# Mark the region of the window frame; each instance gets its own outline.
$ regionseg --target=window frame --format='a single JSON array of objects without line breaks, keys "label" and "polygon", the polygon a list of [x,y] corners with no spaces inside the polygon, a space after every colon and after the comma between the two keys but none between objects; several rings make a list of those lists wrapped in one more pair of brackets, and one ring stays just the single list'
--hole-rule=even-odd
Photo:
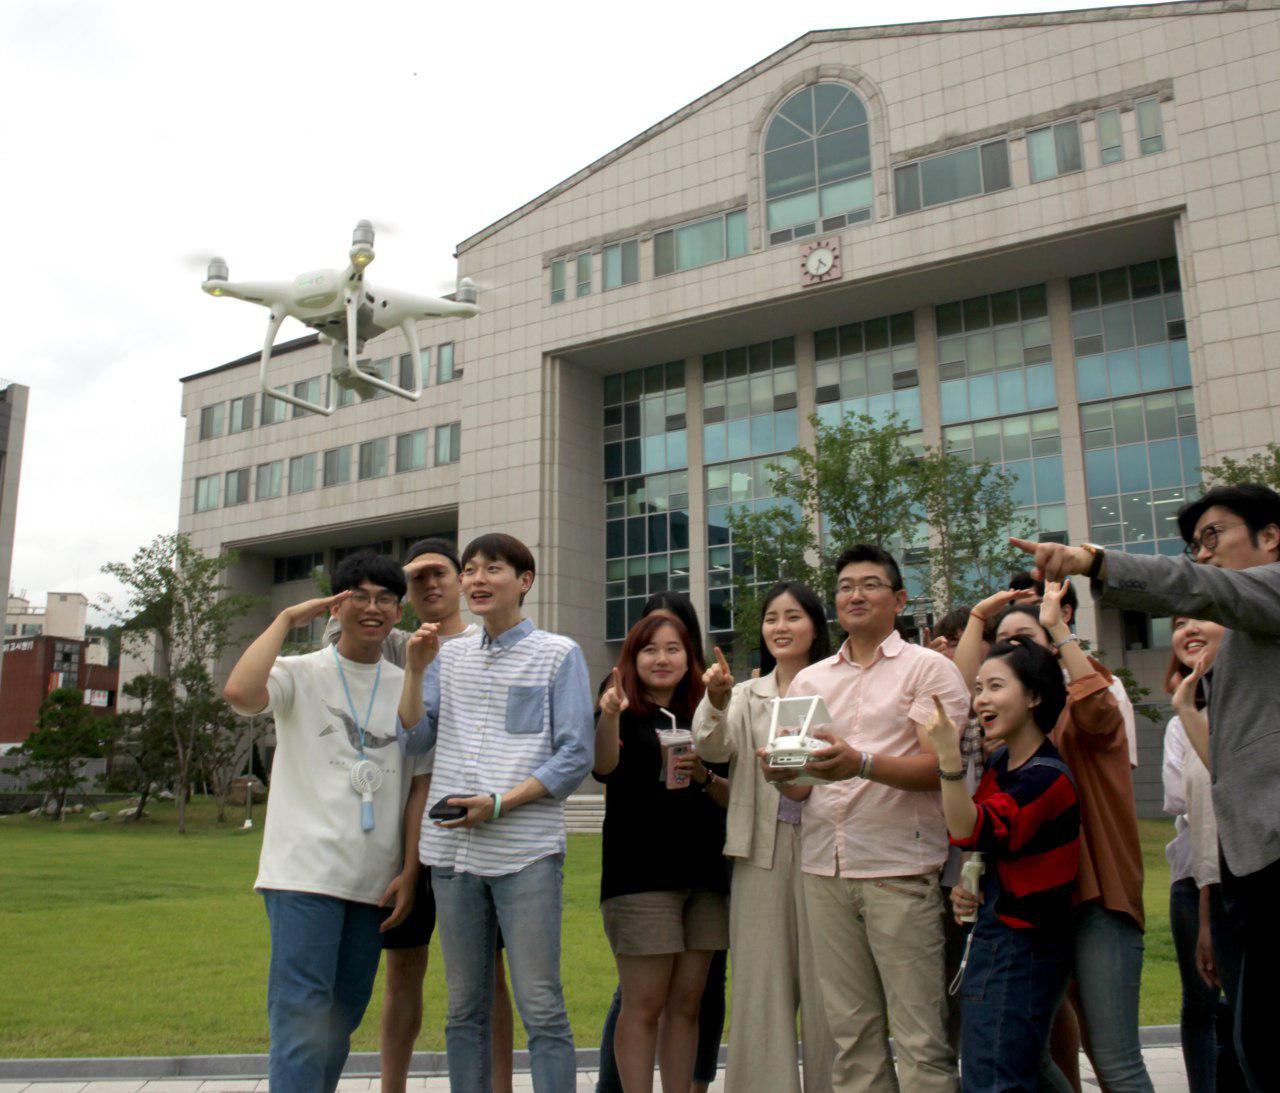
[{"label": "window frame", "polygon": [[[260,425],[264,427],[280,424],[288,419],[288,410],[289,404],[273,396],[264,393],[261,403],[259,415]],[[278,411],[273,409],[273,414],[278,413],[279,417],[272,417],[269,421],[267,416],[269,407],[279,407]]]},{"label": "window frame", "polygon": [[[997,138],[974,143],[893,166],[893,182],[895,215],[902,216],[1012,189],[1013,185],[1009,156],[1009,136],[1002,136]],[[924,200],[923,164],[972,151],[976,151],[981,189],[977,192],[926,204]],[[1004,185],[987,188],[987,169],[983,150],[1003,144],[1006,176]],[[899,179],[909,170],[914,170],[915,197],[918,203],[914,207],[904,209],[900,203]]]},{"label": "window frame", "polygon": [[[1099,166],[1105,166],[1120,162],[1125,159],[1122,113],[1119,105],[1096,111],[1094,115],[1095,137],[1097,145]],[[1116,133],[1116,144],[1103,145],[1103,124],[1102,119],[1105,115],[1113,115],[1115,119]],[[1117,153],[1113,158],[1107,158],[1107,151],[1113,151]]]},{"label": "window frame", "polygon": [[[351,455],[352,445],[348,444],[328,449],[323,452],[321,458],[321,488],[327,488],[347,484],[351,481]],[[345,467],[345,472],[341,478],[336,478],[332,481],[329,480],[330,455],[335,456],[334,463],[338,464],[337,469],[341,470]],[[345,453],[345,461],[340,457]]]},{"label": "window frame", "polygon": [[[254,426],[254,417],[256,398],[254,393],[231,399],[228,404],[227,423],[227,435],[234,435],[238,433],[251,430]],[[241,423],[237,429],[233,427],[238,406]]]},{"label": "window frame", "polygon": [[[388,476],[390,472],[390,438],[385,436],[358,443],[357,455],[356,481],[368,481]],[[372,468],[374,464],[374,453],[378,444],[382,444],[381,471],[373,474]],[[365,450],[370,452],[369,462],[371,470],[369,474],[364,474],[365,464]]]},{"label": "window frame", "polygon": [[[194,486],[193,511],[197,513],[212,511],[221,507],[221,485],[223,474],[216,472],[210,475],[198,476],[195,480]],[[209,500],[209,490],[212,490],[213,498]]]},{"label": "window frame", "polygon": [[549,301],[552,305],[565,302],[566,298],[566,261],[563,257],[552,260],[549,264],[550,284]]},{"label": "window frame", "polygon": [[[267,500],[276,499],[284,495],[284,477],[285,471],[283,459],[277,459],[258,464],[255,473],[255,500]],[[264,471],[268,471],[275,467],[275,492],[263,494],[261,490]]]},{"label": "window frame", "polygon": [[[1156,154],[1164,151],[1163,114],[1159,96],[1149,96],[1135,101],[1134,107],[1139,153],[1140,157]],[[1143,136],[1143,107],[1154,106],[1154,115],[1157,126],[1155,132]],[[1154,147],[1148,150],[1144,147],[1148,142],[1153,140],[1158,142],[1158,147]]]},{"label": "window frame", "polygon": [[[289,458],[287,494],[291,496],[297,494],[314,491],[317,487],[316,462],[315,457],[316,453],[311,452]],[[300,469],[306,460],[310,460],[310,479],[309,484],[302,486],[295,486],[295,469]]]},{"label": "window frame", "polygon": [[[395,472],[397,474],[428,468],[429,464],[430,449],[429,428],[425,427],[420,429],[410,431],[396,435]],[[418,437],[422,437],[422,462],[408,463],[402,459],[404,445]]]},{"label": "window frame", "polygon": [[225,435],[226,417],[226,402],[222,401],[202,407],[199,414],[198,437],[200,441],[215,439]]},{"label": "window frame", "polygon": [[[461,377],[463,371],[456,364],[455,342],[448,342],[437,345],[436,367],[437,385],[453,382]],[[446,357],[448,362],[448,369],[446,373]]]},{"label": "window frame", "polygon": [[[1069,117],[1027,131],[1026,136],[1028,172],[1030,182],[1034,184],[1069,175],[1083,172],[1084,168],[1083,148],[1080,131],[1080,117]],[[1034,161],[1031,154],[1032,138],[1044,133],[1048,133],[1053,144],[1056,173],[1037,178],[1035,174]],[[1060,148],[1057,136],[1057,130],[1074,127],[1078,162],[1076,166],[1064,170],[1060,161]]]},{"label": "window frame", "polygon": [[[461,427],[461,422],[451,422],[435,427],[434,448],[434,466],[441,466],[453,465],[460,461],[461,447],[460,439]],[[447,444],[446,459],[440,459],[442,439]]]},{"label": "window frame", "polygon": [[[223,501],[223,507],[231,507],[243,504],[247,504],[250,500],[250,468],[245,467],[227,471],[224,476]],[[243,491],[237,491],[237,499],[231,501],[231,491],[230,486],[233,476],[244,476],[238,480],[243,482]]]},{"label": "window frame", "polygon": [[[653,274],[655,278],[673,275],[742,256],[749,253],[747,210],[744,206],[668,227],[653,233]],[[720,221],[720,234],[721,252],[719,256],[697,263],[685,265],[680,265],[680,232],[699,227]],[[740,218],[735,222],[740,225],[742,249],[735,253],[731,250],[731,218]],[[671,269],[659,269],[662,252],[666,247],[665,239],[670,239]]]},{"label": "window frame", "polygon": [[592,260],[592,255],[589,250],[578,254],[575,260],[575,298],[581,298],[591,294],[593,277]]},{"label": "window frame", "polygon": [[[640,241],[637,236],[608,244],[601,248],[602,264],[601,291],[610,291],[626,287],[640,282]],[[610,284],[610,268],[611,257],[614,253],[618,255],[617,264],[618,283]],[[631,279],[627,279],[628,268],[631,263],[628,260],[629,247],[634,255],[634,265],[631,271],[635,274]]]}]

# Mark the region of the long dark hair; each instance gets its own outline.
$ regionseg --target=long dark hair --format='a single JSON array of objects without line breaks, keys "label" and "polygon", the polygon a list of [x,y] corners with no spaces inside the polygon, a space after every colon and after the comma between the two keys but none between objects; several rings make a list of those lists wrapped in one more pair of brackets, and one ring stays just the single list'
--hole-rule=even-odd
[{"label": "long dark hair", "polygon": [[1005,661],[1026,691],[1036,695],[1040,701],[1031,711],[1037,727],[1046,735],[1053,730],[1066,704],[1067,694],[1061,667],[1049,652],[1024,635],[1015,635],[991,649],[985,660],[998,659]]},{"label": "long dark hair", "polygon": [[[793,581],[779,581],[768,590],[762,603],[760,621],[762,631],[765,617],[774,601],[784,594],[790,594],[809,617],[813,625],[814,635],[809,650],[808,663],[812,664],[829,656],[831,650],[829,629],[823,605],[817,595],[804,583]],[[760,646],[760,676],[764,676],[776,669],[776,659],[769,650],[762,636]]]},{"label": "long dark hair", "polygon": [[670,625],[676,632],[685,650],[687,665],[686,673],[676,686],[668,707],[679,719],[690,722],[704,692],[702,674],[694,667],[694,650],[690,634],[679,619],[654,613],[639,620],[627,634],[619,659],[618,666],[623,691],[629,702],[629,712],[643,716],[650,714],[657,708],[649,696],[638,674],[637,665],[638,654],[653,640],[655,634],[664,626]]},{"label": "long dark hair", "polygon": [[683,625],[691,640],[692,646],[691,669],[696,671],[700,679],[707,667],[703,650],[700,623],[696,609],[689,596],[681,591],[665,590],[652,594],[644,603],[641,613],[641,618],[645,618],[657,611],[666,611],[676,616]]}]

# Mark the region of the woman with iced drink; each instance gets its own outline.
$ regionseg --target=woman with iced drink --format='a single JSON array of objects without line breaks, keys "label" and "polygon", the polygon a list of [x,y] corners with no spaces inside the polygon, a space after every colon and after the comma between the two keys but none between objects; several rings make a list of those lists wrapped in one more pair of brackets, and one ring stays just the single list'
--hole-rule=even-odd
[{"label": "woman with iced drink", "polygon": [[623,1087],[630,1093],[652,1090],[655,1055],[666,1093],[688,1093],[692,1081],[700,1002],[713,952],[728,947],[727,874],[723,857],[726,815],[711,793],[724,793],[724,783],[704,767],[687,742],[672,749],[658,734],[688,728],[703,691],[702,679],[689,669],[695,658],[691,637],[681,621],[656,613],[639,621],[628,634],[610,684],[601,696],[596,731],[594,776],[607,785],[602,855],[601,906],[605,930],[618,967],[623,1002],[613,1044]]},{"label": "woman with iced drink", "polygon": [[761,608],[761,674],[736,685],[721,651],[703,677],[707,691],[694,716],[693,728],[698,754],[711,761],[729,763],[730,796],[725,854],[732,862],[732,897],[730,903],[730,945],[733,963],[732,1010],[726,1078],[728,1092],[769,1089],[778,1093],[801,1093],[795,1029],[798,1013],[803,1047],[803,1089],[810,1093],[830,1089],[834,1046],[828,1029],[809,938],[800,863],[800,827],[807,787],[784,787],[766,782],[756,760],[756,750],[768,742],[774,699],[784,696],[799,670],[831,654],[829,634],[821,600],[804,584],[783,581],[768,589]]},{"label": "woman with iced drink", "polygon": [[943,808],[951,840],[959,848],[983,853],[982,900],[956,984],[962,1008],[961,1055],[962,1086],[966,1093],[1036,1090],[1041,1059],[1054,1013],[1069,976],[1073,947],[1072,891],[1079,861],[1080,809],[1071,773],[1049,737],[1068,701],[1062,673],[1053,656],[1026,637],[1015,637],[992,648],[978,671],[974,687],[974,710],[988,739],[1001,745],[991,758],[972,799],[965,785],[959,732],[935,697],[936,712],[926,731],[939,760]]}]

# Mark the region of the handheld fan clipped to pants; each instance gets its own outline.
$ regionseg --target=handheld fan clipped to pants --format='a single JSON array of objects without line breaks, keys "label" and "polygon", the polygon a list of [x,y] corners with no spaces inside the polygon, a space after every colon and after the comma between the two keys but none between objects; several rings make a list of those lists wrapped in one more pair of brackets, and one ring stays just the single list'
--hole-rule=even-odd
[{"label": "handheld fan clipped to pants", "polygon": [[368,758],[361,758],[351,767],[350,778],[353,789],[361,796],[361,825],[363,831],[372,831],[375,826],[373,803],[373,795],[381,787],[384,776],[382,769]]}]

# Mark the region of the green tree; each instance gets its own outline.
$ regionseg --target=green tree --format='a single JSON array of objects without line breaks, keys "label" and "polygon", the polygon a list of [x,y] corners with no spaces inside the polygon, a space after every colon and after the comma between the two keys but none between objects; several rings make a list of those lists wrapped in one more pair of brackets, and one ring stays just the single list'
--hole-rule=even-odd
[{"label": "green tree", "polygon": [[30,777],[28,785],[56,803],[56,817],[63,818],[68,795],[80,790],[86,779],[83,769],[86,759],[100,756],[113,731],[112,719],[96,715],[85,705],[83,692],[74,686],[54,689],[45,699],[39,710],[36,728],[16,751],[22,761],[15,773]]},{"label": "green tree", "polygon": [[1011,483],[1001,470],[986,462],[971,464],[940,449],[913,450],[906,440],[906,423],[896,415],[880,419],[858,414],[831,427],[812,415],[815,448],[796,447],[770,464],[772,501],[752,512],[743,507],[731,510],[728,519],[733,544],[734,660],[739,669],[749,661],[759,644],[757,624],[764,586],[778,579],[802,580],[826,596],[834,557],[851,543],[871,543],[892,551],[908,571],[921,576],[937,611],[978,598],[980,592],[1001,586],[1020,558],[1007,544],[1009,534],[1027,532],[1027,522],[1016,518]]},{"label": "green tree", "polygon": [[125,589],[125,603],[117,609],[107,602],[127,633],[155,642],[155,675],[171,684],[174,695],[165,712],[174,749],[175,783],[179,833],[185,833],[185,805],[197,764],[208,708],[204,700],[213,693],[210,673],[229,645],[235,624],[254,606],[254,598],[236,592],[225,583],[226,570],[236,561],[233,553],[209,557],[193,546],[185,533],[163,534],[137,551],[128,563],[110,563],[102,569],[118,579]]},{"label": "green tree", "polygon": [[969,462],[938,448],[926,448],[924,455],[914,462],[909,486],[915,505],[929,531],[928,549],[930,584],[935,613],[940,615],[954,606],[971,605],[1005,583],[1010,573],[1024,567],[1025,558],[1008,543],[1009,535],[1026,536],[1035,533],[1031,520],[1017,516],[1010,482],[1004,472],[987,461]]},{"label": "green tree", "polygon": [[126,769],[130,787],[138,794],[139,804],[130,819],[136,821],[143,817],[146,802],[153,785],[175,784],[176,780],[175,750],[171,728],[173,717],[174,692],[170,681],[153,674],[145,674],[132,679],[121,688],[121,693],[133,701],[131,708],[118,714],[120,731],[116,746],[117,755],[127,759]]},{"label": "green tree", "polygon": [[1255,453],[1243,460],[1238,460],[1224,456],[1220,463],[1202,465],[1200,471],[1206,484],[1237,485],[1252,482],[1267,486],[1280,492],[1280,445],[1272,441],[1263,451]]}]

